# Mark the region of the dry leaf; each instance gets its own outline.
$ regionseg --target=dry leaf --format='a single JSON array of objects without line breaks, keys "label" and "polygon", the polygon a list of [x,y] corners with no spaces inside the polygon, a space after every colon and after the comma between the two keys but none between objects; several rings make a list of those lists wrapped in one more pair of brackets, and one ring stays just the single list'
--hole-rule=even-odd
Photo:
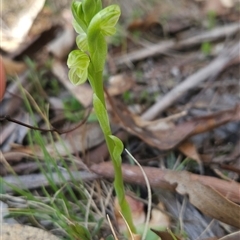
[{"label": "dry leaf", "polygon": [[20,74],[25,70],[26,70],[26,66],[25,64],[21,62],[17,62],[12,60],[5,57],[0,56],[0,57],[2,60],[3,64],[6,74],[10,76],[14,76]]},{"label": "dry leaf", "polygon": [[144,31],[148,30],[153,26],[157,24],[159,25],[160,24],[159,19],[159,14],[158,14],[155,9],[154,11],[150,13],[144,17],[140,19],[141,18],[136,19],[129,24],[128,29],[130,31]]},{"label": "dry leaf", "polygon": [[46,240],[60,240],[59,238],[45,231],[44,230],[29,226],[26,226],[18,224],[8,225],[9,224],[4,224],[0,226],[1,230],[1,240]]},{"label": "dry leaf", "polygon": [[[131,211],[134,225],[137,226],[143,224],[145,220],[144,204],[128,195],[126,195],[126,200],[129,204]],[[114,211],[116,219],[118,226],[121,231],[126,231],[127,229],[125,222],[119,212],[121,212],[119,204],[117,198],[115,198],[114,203]]]},{"label": "dry leaf", "polygon": [[112,96],[120,95],[129,90],[133,87],[134,83],[134,82],[131,76],[128,76],[124,74],[118,74],[120,75],[116,75],[109,78],[109,85],[107,89],[108,93]]},{"label": "dry leaf", "polygon": [[[108,96],[108,98],[114,113],[121,126],[127,131],[132,134],[137,136],[141,139],[146,143],[161,150],[169,150],[175,147],[183,141],[188,138],[194,135],[209,131],[215,128],[232,121],[240,121],[240,104],[236,105],[234,108],[227,110],[220,111],[209,115],[195,118],[191,120],[172,127],[170,124],[165,122],[164,129],[163,128],[156,130],[155,127],[152,130],[149,126],[149,121],[147,128],[143,128],[139,117],[133,114],[121,103]],[[152,126],[156,126],[156,121],[152,121]],[[161,118],[159,121],[161,122]]]},{"label": "dry leaf", "polygon": [[198,153],[196,147],[192,142],[188,141],[185,141],[179,145],[178,148],[183,154],[192,159],[197,161],[198,164],[202,164],[202,162]]},{"label": "dry leaf", "polygon": [[[129,204],[131,211],[134,225],[140,232],[144,227],[146,216],[146,214],[144,210],[144,204],[140,201],[128,195],[126,195],[126,199]],[[151,210],[151,218],[149,223],[148,228],[157,228],[162,227],[160,228],[165,228],[170,226],[170,217],[163,212],[165,210],[163,204],[159,202],[158,206],[159,210],[155,208]],[[121,232],[126,232],[127,228],[125,222],[122,217],[120,213],[120,207],[118,203],[117,198],[115,198],[114,205],[114,212],[118,227],[119,228]]]},{"label": "dry leaf", "polygon": [[[239,196],[240,188],[240,184],[234,181],[231,182],[220,179],[214,177],[198,175],[185,172],[189,177],[192,181],[198,181],[202,184],[210,187],[218,191],[228,199],[235,202],[240,203],[240,194]],[[167,189],[173,191],[176,189],[170,182],[165,180],[165,175],[169,172],[177,178],[180,177],[181,172],[178,172],[170,170],[163,170],[158,168],[148,167],[142,167],[147,176],[151,187]],[[145,181],[141,171],[137,166],[131,166],[127,164],[122,164],[122,169],[124,181],[135,184],[145,185]],[[96,164],[91,166],[91,170],[96,173],[105,177],[114,179],[114,172],[112,164],[109,162],[103,162],[105,163]]]},{"label": "dry leaf", "polygon": [[[142,118],[136,115],[131,115],[136,125],[141,128],[145,128],[146,130],[153,131],[159,131],[159,130],[163,131],[163,130],[165,131],[173,128],[174,126],[173,122],[169,118],[165,118],[152,121],[143,120]],[[178,117],[180,117],[179,114]]]},{"label": "dry leaf", "polygon": [[236,232],[235,232],[225,236],[219,239],[220,240],[239,240],[240,238],[240,231]]},{"label": "dry leaf", "polygon": [[239,213],[240,215],[240,206],[230,201],[225,198],[219,193],[208,186],[204,185],[198,181],[193,181],[188,173],[184,171],[177,173],[173,171],[168,171],[165,175],[165,180],[172,184],[176,184],[177,185],[176,189],[178,193],[183,195],[187,194],[189,197],[191,203],[196,207],[207,215],[218,220],[233,226],[240,228]]},{"label": "dry leaf", "polygon": [[[240,215],[240,206],[230,201],[218,192],[224,193],[227,197],[231,196],[231,198],[240,202],[239,194],[240,186],[238,183],[225,181],[211,177],[207,177],[186,172],[187,171],[178,172],[170,170],[163,170],[150,167],[143,167],[143,169],[148,178],[151,187],[158,187],[170,189],[170,188],[175,186],[178,193],[185,195],[186,194],[188,195],[192,204],[207,215],[218,220],[233,226],[240,228],[239,213]],[[131,166],[123,164],[122,166],[122,170],[124,181],[141,185],[145,184],[140,170],[135,166]],[[103,176],[113,178],[114,176],[112,164],[104,162],[100,164],[91,166],[92,171]],[[234,191],[230,191],[230,187],[234,187]],[[215,191],[213,188],[217,189],[219,191]]]},{"label": "dry leaf", "polygon": [[157,208],[153,208],[151,212],[151,218],[149,223],[149,227],[152,228],[161,226],[162,227],[166,227],[164,228],[170,227],[170,217],[164,213],[165,209],[163,203],[159,202],[157,206],[159,207]]}]

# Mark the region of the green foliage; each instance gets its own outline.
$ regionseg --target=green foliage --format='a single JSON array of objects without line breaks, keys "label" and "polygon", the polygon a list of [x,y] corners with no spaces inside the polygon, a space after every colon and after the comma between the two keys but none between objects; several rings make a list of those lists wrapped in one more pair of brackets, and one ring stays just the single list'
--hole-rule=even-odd
[{"label": "green foliage", "polygon": [[[44,66],[43,66],[39,68],[34,61],[27,57],[24,60],[26,64],[28,67],[28,81],[32,83],[33,86],[32,91],[33,91],[32,96],[41,108],[42,107],[48,104],[48,102],[47,95],[55,96],[59,96],[58,95],[60,91],[60,86],[59,82],[50,72],[52,61],[51,59],[45,62]],[[47,90],[47,94],[46,92],[45,90]]]},{"label": "green foliage", "polygon": [[132,99],[131,92],[129,91],[125,91],[122,96],[123,97],[123,101],[126,103],[131,104],[132,103]]},{"label": "green foliage", "polygon": [[[150,229],[148,229],[147,234],[145,239],[150,240],[159,240],[159,236],[158,236]],[[158,226],[154,226],[154,230],[161,231],[166,231],[166,228],[164,227]],[[143,233],[143,226],[139,225],[138,228],[138,233],[141,234]]]},{"label": "green foliage", "polygon": [[44,79],[43,83],[42,84],[44,89],[47,84],[49,87],[48,86],[49,90],[48,88],[49,94],[51,94],[53,96],[58,96],[60,92],[60,90],[59,81],[54,77],[50,78],[52,79]]},{"label": "green foliage", "polygon": [[105,239],[108,240],[114,240],[115,238],[111,235],[110,235]]},{"label": "green foliage", "polygon": [[[13,207],[9,208],[9,217],[20,217],[24,216],[24,221],[27,220],[38,226],[45,227],[43,222],[48,222],[51,226],[52,229],[57,230],[66,239],[72,240],[79,239],[92,239],[98,235],[103,223],[103,219],[101,215],[97,215],[94,209],[88,208],[89,194],[86,187],[82,185],[82,183],[76,180],[72,174],[71,171],[75,166],[73,157],[67,150],[67,149],[62,141],[62,147],[66,149],[67,157],[63,157],[59,154],[55,154],[49,153],[48,146],[51,144],[54,149],[55,142],[51,133],[47,134],[47,138],[44,138],[43,134],[39,131],[29,131],[28,136],[28,141],[31,146],[38,146],[41,151],[42,156],[39,160],[38,154],[34,155],[35,160],[48,182],[47,187],[43,186],[34,190],[34,193],[27,189],[22,189],[19,187],[14,185],[8,184],[14,193],[14,198],[19,201],[20,198],[23,204],[17,204],[17,207]],[[23,88],[20,88],[25,105],[31,119],[35,122],[35,115],[31,105],[25,93]],[[61,179],[64,185],[60,187],[52,173],[57,174],[58,179]],[[72,101],[72,107],[79,108],[79,103],[74,98],[69,101]],[[67,182],[63,172],[67,172],[71,176],[69,182]],[[85,221],[87,221],[88,226],[92,226],[90,232],[85,226]],[[4,194],[0,194],[0,199],[4,198]],[[1,193],[4,193],[4,189],[0,188]],[[5,198],[11,196],[5,193]],[[70,169],[68,163],[71,163],[71,170]],[[4,180],[0,177],[0,182]],[[19,195],[22,197],[15,197]],[[34,125],[37,126],[36,122]]]},{"label": "green foliage", "polygon": [[121,14],[120,9],[118,5],[111,5],[102,9],[102,4],[100,0],[84,0],[81,2],[72,2],[72,11],[74,18],[73,25],[78,35],[76,39],[79,50],[72,51],[69,55],[67,63],[69,68],[69,78],[73,84],[80,84],[85,82],[88,78],[94,93],[93,96],[93,104],[96,115],[102,129],[114,167],[115,175],[114,185],[116,193],[122,213],[127,222],[132,232],[135,233],[135,228],[133,224],[130,208],[125,198],[125,194],[121,166],[121,154],[123,150],[123,145],[120,139],[112,135],[104,97],[103,84],[103,72],[107,54],[107,47],[106,36],[112,36],[116,31],[115,27]]},{"label": "green foliage", "polygon": [[83,108],[79,101],[74,97],[68,97],[70,98],[66,98],[63,100],[64,108],[64,109],[72,111],[76,111],[81,109]]},{"label": "green foliage", "polygon": [[63,100],[64,110],[64,115],[66,118],[67,119],[73,122],[79,122],[83,117],[83,115],[79,110],[83,109],[82,105],[80,103],[76,98],[72,97],[71,97]]},{"label": "green foliage", "polygon": [[206,42],[202,43],[201,47],[201,51],[204,55],[209,56],[211,54],[212,48],[212,44],[209,42]]},{"label": "green foliage", "polygon": [[79,239],[90,240],[92,239],[90,234],[88,230],[84,227],[81,225],[77,223],[75,224],[70,225],[70,227],[72,230],[74,234],[75,239]]}]

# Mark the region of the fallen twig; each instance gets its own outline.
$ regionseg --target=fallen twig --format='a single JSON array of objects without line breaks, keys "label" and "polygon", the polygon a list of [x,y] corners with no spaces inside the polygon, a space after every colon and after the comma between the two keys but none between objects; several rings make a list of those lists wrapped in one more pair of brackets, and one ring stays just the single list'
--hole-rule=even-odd
[{"label": "fallen twig", "polygon": [[[240,198],[239,194],[240,188],[240,184],[236,182],[232,181],[231,182],[208,176],[204,176],[195,174],[188,173],[190,176],[191,181],[197,180],[204,185],[211,187],[216,190],[224,196],[230,200],[234,202],[240,203]],[[158,168],[148,167],[143,167],[144,171],[148,178],[151,187],[157,188],[161,188],[170,190],[174,190],[175,186],[166,181],[165,177],[168,172],[172,172],[177,174],[177,172],[170,170],[163,170]],[[131,166],[123,163],[122,168],[124,180],[125,182],[137,184],[141,185],[145,185],[145,181],[142,174],[140,169],[136,166]],[[104,162],[90,167],[91,170],[96,173],[107,178],[113,178],[114,174],[112,165],[108,162]]]},{"label": "fallen twig", "polygon": [[[10,175],[2,178],[2,185],[3,189],[7,192],[12,192],[13,190],[10,185],[12,185],[17,188],[22,189],[32,189],[44,186],[48,186],[49,184],[49,180],[48,180],[46,175],[44,174],[28,174],[30,175],[16,176]],[[70,176],[68,172],[61,172],[62,178],[59,173],[51,173],[51,176],[55,184],[61,184],[74,178],[75,181],[86,181],[93,180],[99,178],[99,176],[93,173],[88,172],[84,171],[73,171]]]},{"label": "fallen twig", "polygon": [[201,33],[199,35],[182,40],[178,42],[173,40],[171,41],[161,42],[157,44],[150,45],[150,46],[141,50],[138,50],[116,58],[114,61],[117,66],[127,65],[131,65],[132,63],[133,62],[141,60],[145,58],[158,55],[162,53],[165,53],[171,49],[180,49],[192,47],[201,44],[202,42],[209,41],[214,41],[218,39],[230,36],[234,34],[238,31],[240,30],[240,23],[238,22],[236,23],[235,23],[224,26],[219,27],[212,30]]},{"label": "fallen twig", "polygon": [[192,75],[187,78],[181,83],[174,88],[169,92],[161,99],[157,102],[142,115],[142,118],[146,120],[151,120],[153,119],[182,96],[188,91],[194,87],[198,85],[205,80],[210,77],[216,76],[226,65],[239,55],[240,46],[240,42],[237,42],[236,44],[227,49],[209,64]]}]

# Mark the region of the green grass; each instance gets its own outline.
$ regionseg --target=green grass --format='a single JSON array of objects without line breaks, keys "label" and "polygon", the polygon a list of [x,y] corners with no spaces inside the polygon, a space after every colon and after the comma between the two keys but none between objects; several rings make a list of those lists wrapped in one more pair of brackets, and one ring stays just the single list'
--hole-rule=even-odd
[{"label": "green grass", "polygon": [[[96,200],[96,195],[101,193],[96,193],[95,183],[89,184],[82,182],[76,181],[71,172],[77,169],[75,161],[71,153],[66,148],[67,156],[63,157],[58,154],[54,156],[48,152],[46,146],[50,144],[55,149],[55,140],[61,141],[60,136],[55,133],[51,133],[44,134],[39,131],[33,130],[29,130],[26,141],[28,146],[38,146],[41,150],[42,155],[40,159],[37,155],[33,157],[38,164],[39,170],[48,180],[48,187],[43,186],[33,190],[24,190],[12,185],[11,187],[14,193],[15,198],[26,202],[22,205],[17,204],[9,209],[9,217],[13,217],[21,223],[32,225],[55,233],[63,239],[75,240],[78,239],[100,239],[103,230],[108,228],[108,224],[105,218],[105,213],[99,209],[97,203],[94,202],[94,197]],[[38,105],[32,97],[27,91],[20,86],[22,97],[24,100],[25,109],[34,123],[33,125],[37,127],[36,115],[40,115],[44,121],[46,126],[50,128],[48,107],[46,102],[40,101],[41,106]],[[41,77],[37,76],[34,80],[34,84],[43,90],[41,83]],[[53,172],[58,174],[58,178],[62,180],[63,184],[59,185],[55,183],[53,176]],[[63,171],[66,172],[71,176],[70,181],[66,181],[63,175]],[[8,195],[2,192],[0,199],[5,200]],[[35,76],[32,72],[30,76]],[[35,71],[33,67],[31,71]],[[35,88],[35,95],[37,93]],[[62,144],[64,148],[63,140]]]}]

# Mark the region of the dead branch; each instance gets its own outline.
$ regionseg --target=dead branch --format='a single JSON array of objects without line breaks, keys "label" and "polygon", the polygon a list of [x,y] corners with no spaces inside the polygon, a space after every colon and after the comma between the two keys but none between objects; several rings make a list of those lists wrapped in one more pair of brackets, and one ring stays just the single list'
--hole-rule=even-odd
[{"label": "dead branch", "polygon": [[178,42],[173,40],[171,41],[164,41],[166,42],[161,41],[160,43],[151,45],[143,49],[132,52],[122,56],[118,57],[114,60],[115,64],[116,65],[120,67],[123,65],[132,65],[133,62],[141,60],[148,57],[152,57],[160,54],[168,52],[170,50],[176,50],[183,49],[195,46],[201,44],[202,42],[209,41],[209,42],[219,40],[217,39],[225,38],[231,36],[240,30],[240,23],[238,22],[236,23],[230,24],[225,26],[219,27],[209,31],[204,32],[196,36],[185,39]]},{"label": "dead branch", "polygon": [[193,88],[197,86],[205,80],[211,77],[218,75],[227,64],[239,55],[240,46],[240,42],[237,42],[236,44],[230,47],[224,51],[216,58],[209,64],[192,75],[187,78],[181,83],[174,88],[169,92],[161,99],[157,102],[142,115],[142,118],[146,120],[153,120],[156,116],[162,112],[167,108],[170,106],[181,97],[188,91]]},{"label": "dead branch", "polygon": [[[14,190],[8,185],[12,185],[20,189],[32,189],[44,186],[48,186],[49,185],[49,181],[46,175],[47,174],[43,174],[39,173],[41,174],[32,174],[20,176],[16,176],[10,175],[7,176],[2,178],[3,179],[2,184],[3,189],[8,192],[12,192]],[[72,176],[76,181],[91,181],[95,179],[99,178],[96,174],[84,171],[73,171],[75,172],[71,172],[71,177],[68,172],[61,172],[62,178],[59,173],[52,173],[52,178],[55,183],[59,185],[71,180]]]}]

